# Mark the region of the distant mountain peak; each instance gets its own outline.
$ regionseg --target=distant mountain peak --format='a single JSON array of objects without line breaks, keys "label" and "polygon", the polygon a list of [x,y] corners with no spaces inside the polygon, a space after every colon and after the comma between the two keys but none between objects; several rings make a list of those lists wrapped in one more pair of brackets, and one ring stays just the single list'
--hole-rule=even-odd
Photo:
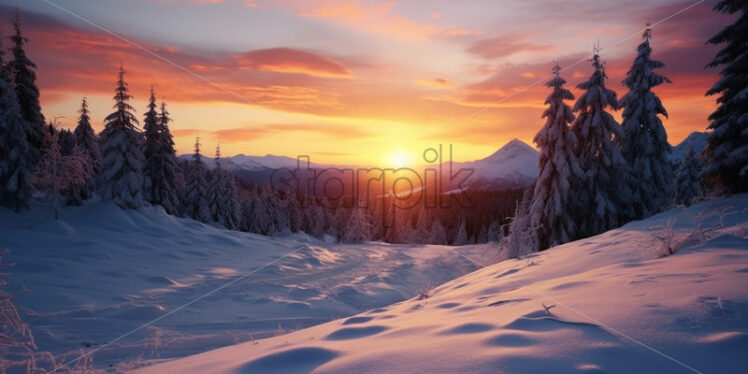
[{"label": "distant mountain peak", "polygon": [[516,138],[514,138],[491,155],[486,158],[486,160],[506,160],[524,156],[537,157],[538,153],[539,152],[526,143]]}]

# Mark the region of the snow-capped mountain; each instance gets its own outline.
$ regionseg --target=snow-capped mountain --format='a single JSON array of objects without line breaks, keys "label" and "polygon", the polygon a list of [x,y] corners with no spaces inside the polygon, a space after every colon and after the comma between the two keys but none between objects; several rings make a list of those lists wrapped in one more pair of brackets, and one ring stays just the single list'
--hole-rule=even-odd
[{"label": "snow-capped mountain", "polygon": [[680,161],[691,146],[693,149],[696,154],[700,154],[706,146],[707,139],[708,135],[706,132],[692,132],[687,138],[677,145],[672,147],[672,152],[670,156],[671,162],[676,163]]},{"label": "snow-capped mountain", "polygon": [[537,177],[538,169],[539,152],[527,144],[518,139],[513,139],[491,155],[479,160],[462,163],[454,163],[457,167],[473,169],[475,171],[468,184],[472,189],[505,188],[523,187],[532,184]]}]

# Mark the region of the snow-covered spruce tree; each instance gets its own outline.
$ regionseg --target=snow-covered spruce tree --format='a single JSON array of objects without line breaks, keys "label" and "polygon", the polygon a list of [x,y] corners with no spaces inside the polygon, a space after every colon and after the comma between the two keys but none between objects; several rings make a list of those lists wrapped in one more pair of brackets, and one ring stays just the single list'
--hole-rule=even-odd
[{"label": "snow-covered spruce tree", "polygon": [[207,191],[208,185],[207,183],[208,171],[201,158],[200,149],[199,136],[195,144],[195,152],[193,156],[193,161],[185,176],[186,180],[185,195],[183,199],[184,209],[184,214],[188,217],[206,223],[212,220],[212,215],[210,210]]},{"label": "snow-covered spruce tree", "polygon": [[435,244],[439,245],[446,244],[447,240],[447,233],[445,227],[441,223],[439,219],[435,219],[432,224],[430,232],[428,238],[426,238],[426,244]]},{"label": "snow-covered spruce tree", "polygon": [[87,99],[84,97],[81,102],[80,115],[78,122],[73,134],[75,139],[76,146],[78,151],[87,154],[90,161],[90,175],[86,184],[72,189],[68,201],[68,205],[79,205],[85,200],[90,198],[95,188],[95,181],[101,166],[101,155],[97,138],[95,133],[90,123],[90,116],[88,108]]},{"label": "snow-covered spruce tree", "polygon": [[216,165],[211,174],[210,183],[208,190],[208,201],[213,220],[219,223],[230,230],[235,230],[239,228],[241,219],[237,185],[233,175],[227,170],[223,168],[220,156],[220,146],[217,146],[215,159]]},{"label": "snow-covered spruce tree", "polygon": [[283,230],[279,225],[281,220],[277,217],[279,214],[276,196],[277,195],[268,183],[257,188],[253,195],[253,200],[250,206],[249,214],[244,215],[245,222],[248,222],[249,231],[265,235],[274,235]]},{"label": "snow-covered spruce tree", "polygon": [[144,159],[141,149],[143,141],[142,133],[135,127],[138,122],[133,113],[134,109],[129,103],[130,97],[125,79],[125,69],[121,66],[118,73],[117,84],[114,99],[114,112],[105,117],[105,127],[100,136],[100,148],[102,156],[102,164],[99,176],[100,191],[103,199],[112,201],[123,208],[137,208],[143,206],[143,181],[142,166]]},{"label": "snow-covered spruce tree", "polygon": [[490,225],[486,229],[484,235],[481,235],[481,242],[485,242],[500,243],[504,238],[504,231],[503,226],[499,220],[492,220]]},{"label": "snow-covered spruce tree", "polygon": [[89,155],[79,150],[70,155],[63,155],[61,151],[60,138],[61,131],[52,131],[52,129],[45,130],[45,151],[31,179],[31,184],[45,192],[47,199],[52,207],[55,219],[58,219],[58,209],[61,196],[63,192],[73,188],[83,186],[88,182],[91,172],[91,163]]},{"label": "snow-covered spruce tree", "polygon": [[714,59],[707,67],[723,67],[720,72],[722,76],[705,95],[719,95],[717,101],[718,107],[709,117],[711,131],[707,139],[707,145],[704,152],[707,162],[702,176],[708,183],[722,185],[728,192],[737,193],[748,191],[748,18],[746,14],[748,3],[744,0],[723,0],[715,5],[714,10],[724,13],[738,15],[736,21],[719,32],[707,42],[712,44],[725,46],[719,51]]},{"label": "snow-covered spruce tree", "polygon": [[531,225],[537,228],[538,246],[537,250],[541,250],[571,241],[577,236],[575,222],[573,214],[574,202],[577,192],[572,189],[571,180],[574,176],[578,181],[584,174],[579,165],[574,152],[577,140],[569,125],[575,118],[571,109],[563,100],[574,100],[573,94],[562,86],[567,82],[559,76],[560,66],[556,63],[553,69],[554,77],[545,84],[553,90],[544,103],[548,106],[541,117],[547,119],[544,126],[533,139],[540,149],[539,166],[539,173],[534,192],[534,198],[530,209]]},{"label": "snow-covered spruce tree", "polygon": [[178,168],[173,139],[168,127],[169,117],[164,103],[162,103],[160,114],[156,110],[156,101],[154,91],[152,87],[148,105],[148,110],[145,114],[144,123],[144,134],[145,138],[144,153],[145,161],[143,170],[144,176],[144,194],[147,201],[154,205],[161,205],[168,214],[176,214],[178,205],[176,181]]},{"label": "snow-covered spruce tree", "polygon": [[166,103],[162,101],[160,108],[159,119],[159,129],[161,152],[161,178],[157,179],[161,186],[159,190],[161,194],[159,202],[169,214],[175,214],[179,205],[178,192],[180,183],[179,180],[183,178],[179,165],[174,146],[175,144],[169,126],[171,119],[166,108]]},{"label": "snow-covered spruce tree", "polygon": [[25,128],[28,140],[31,146],[30,152],[30,156],[35,163],[40,155],[44,140],[44,133],[43,129],[45,122],[39,101],[40,92],[36,84],[35,64],[29,59],[25,52],[24,46],[29,40],[22,35],[20,21],[20,11],[17,9],[14,24],[15,33],[11,38],[13,45],[11,51],[14,58],[8,63],[8,67],[12,74],[15,90],[21,113],[22,118],[26,121]]},{"label": "snow-covered spruce tree", "polygon": [[349,243],[358,243],[371,240],[371,226],[364,208],[354,206],[348,219],[343,237],[343,241]]},{"label": "snow-covered spruce tree", "polygon": [[651,30],[648,26],[643,35],[643,41],[637,48],[637,56],[622,83],[630,90],[619,100],[619,107],[623,109],[621,124],[624,136],[615,138],[628,165],[627,181],[631,194],[627,203],[634,209],[632,217],[621,217],[624,221],[645,218],[661,211],[669,202],[672,192],[672,182],[673,172],[669,157],[671,151],[666,132],[659,115],[667,117],[667,112],[658,96],[651,89],[671,80],[653,71],[664,66],[663,62],[650,59],[652,50],[650,46]]},{"label": "snow-covered spruce tree", "polygon": [[143,151],[144,159],[143,168],[144,186],[143,191],[144,195],[144,199],[154,205],[159,205],[158,202],[154,201],[156,196],[161,195],[153,191],[157,180],[160,176],[160,129],[155,95],[153,86],[150,87],[150,95],[147,107],[148,109],[144,115],[143,129],[144,143]]},{"label": "snow-covered spruce tree", "polygon": [[411,244],[428,243],[431,230],[431,223],[430,225],[431,218],[426,209],[421,209],[418,213],[415,228],[411,231],[408,239],[408,243]]},{"label": "snow-covered spruce tree", "polygon": [[684,155],[679,164],[676,172],[675,193],[675,200],[676,204],[688,206],[695,202],[695,199],[701,196],[704,191],[704,187],[700,178],[701,169],[702,169],[701,161],[693,150],[693,147],[689,147],[688,151]]},{"label": "snow-covered spruce tree", "polygon": [[462,219],[459,224],[458,232],[457,233],[454,240],[453,239],[452,245],[459,246],[468,244],[468,237],[466,227],[466,222]]},{"label": "snow-covered spruce tree", "polygon": [[17,212],[24,208],[28,208],[32,193],[29,182],[36,159],[33,147],[29,142],[27,136],[28,123],[23,119],[10,74],[3,61],[4,53],[0,44],[0,204],[9,207]]},{"label": "snow-covered spruce tree", "polygon": [[624,180],[619,177],[627,171],[627,165],[614,141],[614,137],[624,136],[621,127],[606,109],[616,109],[617,105],[616,93],[605,87],[606,74],[599,56],[596,52],[591,61],[594,71],[590,78],[576,87],[585,91],[575,103],[574,110],[578,114],[571,127],[577,139],[577,148],[575,152],[580,167],[586,174],[580,177],[572,175],[570,184],[574,189],[574,197],[575,203],[573,209],[576,225],[576,235],[571,240],[598,234],[618,226],[620,216],[630,216],[630,213],[621,213],[629,208],[622,203],[630,201],[629,192]]},{"label": "snow-covered spruce tree", "polygon": [[531,192],[529,188],[523,195],[522,199],[518,203],[515,209],[515,213],[509,228],[509,235],[503,238],[500,243],[500,247],[504,249],[507,258],[515,258],[537,251],[538,245],[537,228],[533,226],[530,212],[532,201]]}]

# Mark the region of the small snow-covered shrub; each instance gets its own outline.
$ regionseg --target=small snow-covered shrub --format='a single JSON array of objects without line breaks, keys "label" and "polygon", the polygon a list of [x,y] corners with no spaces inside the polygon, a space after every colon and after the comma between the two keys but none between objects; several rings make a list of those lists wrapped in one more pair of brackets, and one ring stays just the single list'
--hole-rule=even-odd
[{"label": "small snow-covered shrub", "polygon": [[416,299],[418,300],[422,300],[427,299],[432,296],[433,286],[432,284],[426,284],[426,285],[419,287],[416,291]]},{"label": "small snow-covered shrub", "polygon": [[[738,213],[725,209],[715,212],[708,212],[700,211],[696,214],[692,214],[686,211],[684,212],[696,226],[690,232],[679,234],[674,229],[675,221],[669,220],[660,232],[653,235],[662,245],[663,251],[662,256],[672,255],[681,249],[697,245],[705,242],[711,238],[714,231],[720,228],[724,227],[724,220],[727,216]],[[707,220],[716,219],[716,222],[710,225],[706,224]]]}]

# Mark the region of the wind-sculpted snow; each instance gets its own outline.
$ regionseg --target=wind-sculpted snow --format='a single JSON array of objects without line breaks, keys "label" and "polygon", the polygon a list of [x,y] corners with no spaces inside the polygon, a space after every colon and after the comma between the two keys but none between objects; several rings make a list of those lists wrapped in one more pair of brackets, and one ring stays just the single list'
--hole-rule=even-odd
[{"label": "wind-sculpted snow", "polygon": [[[138,373],[254,373],[304,372],[325,373],[475,373],[586,372],[677,373],[699,372],[744,373],[748,363],[745,352],[748,342],[748,289],[748,194],[716,199],[681,210],[669,211],[600,235],[486,267],[436,287],[425,297],[418,297],[284,335],[236,345],[141,369]],[[676,253],[666,257],[667,245],[674,245]]]},{"label": "wind-sculpted snow", "polygon": [[[248,273],[247,277],[95,353],[94,364],[101,367],[138,358],[175,358],[218,347],[282,334],[407,299],[416,294],[418,289],[440,284],[479,268],[444,246],[404,246],[379,243],[347,245],[324,242],[299,234],[273,238],[233,231],[164,214],[160,209],[123,210],[110,203],[97,202],[61,209],[59,221],[52,220],[46,207],[35,206],[33,211],[18,215],[7,209],[0,209],[0,247],[11,251],[3,260],[16,265],[9,269],[9,289],[20,307],[28,308],[38,314],[26,316],[40,349],[59,354],[94,349],[213,290]],[[331,342],[378,332],[369,326],[361,326],[363,330],[344,331],[331,335]],[[299,365],[301,371],[313,367],[320,352],[299,350],[289,356],[308,358],[309,365]],[[247,373],[259,368],[271,368],[287,356],[245,364]],[[491,254],[485,247],[465,247],[460,250],[480,256]]]}]

